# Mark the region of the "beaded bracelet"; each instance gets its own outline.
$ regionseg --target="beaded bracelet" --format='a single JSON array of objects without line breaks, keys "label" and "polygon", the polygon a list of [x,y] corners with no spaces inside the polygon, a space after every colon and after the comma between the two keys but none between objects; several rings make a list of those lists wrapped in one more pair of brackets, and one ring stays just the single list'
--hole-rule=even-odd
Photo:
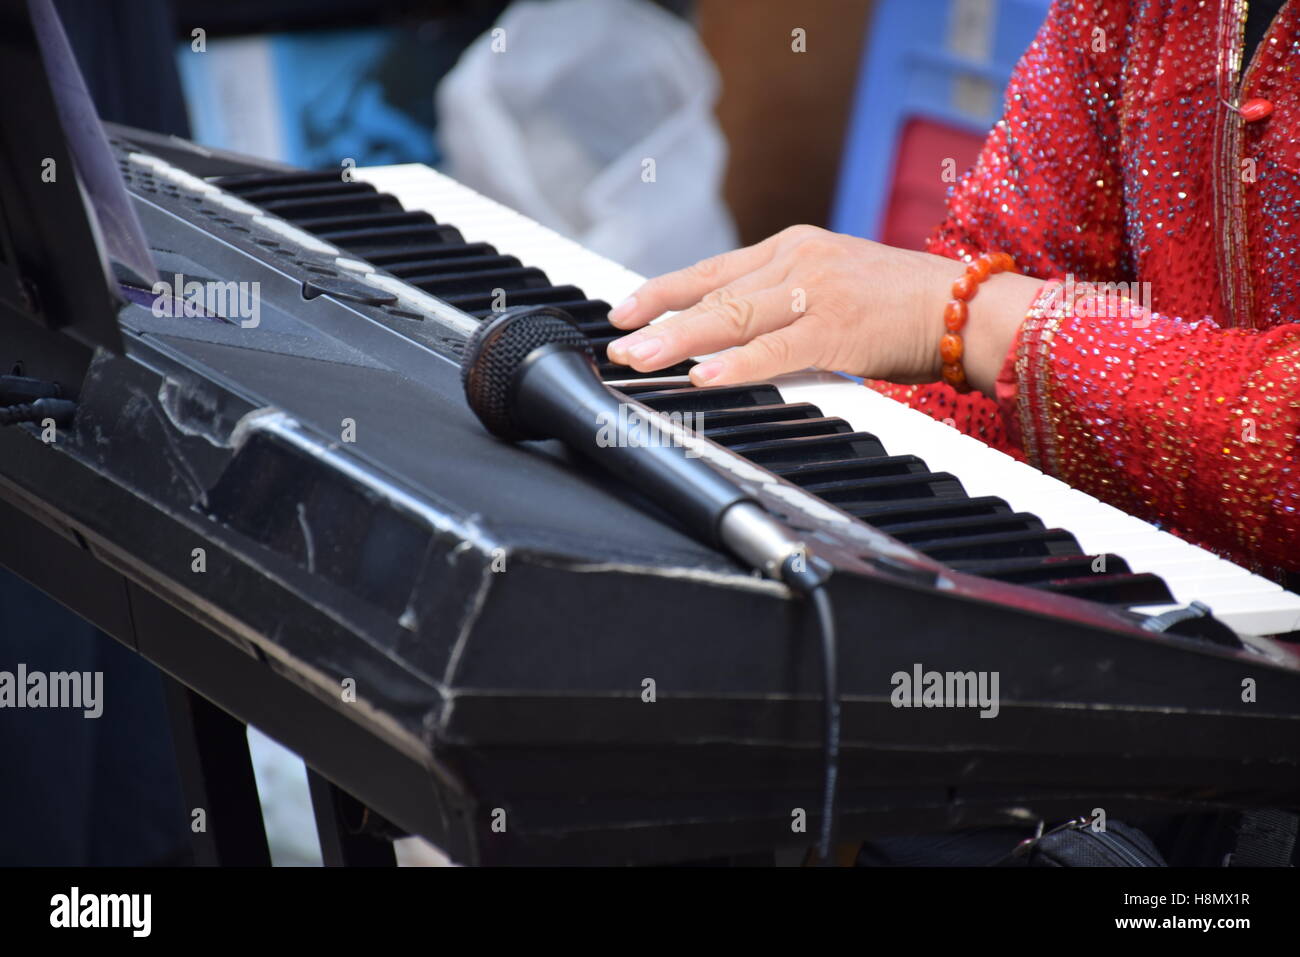
[{"label": "beaded bracelet", "polygon": [[1008,253],[998,252],[984,255],[968,264],[964,274],[952,283],[952,298],[947,304],[944,311],[944,319],[947,332],[941,339],[939,345],[943,381],[959,392],[969,392],[970,388],[967,382],[963,363],[964,345],[961,333],[968,319],[968,303],[974,296],[980,283],[993,274],[1016,269],[1013,258]]}]

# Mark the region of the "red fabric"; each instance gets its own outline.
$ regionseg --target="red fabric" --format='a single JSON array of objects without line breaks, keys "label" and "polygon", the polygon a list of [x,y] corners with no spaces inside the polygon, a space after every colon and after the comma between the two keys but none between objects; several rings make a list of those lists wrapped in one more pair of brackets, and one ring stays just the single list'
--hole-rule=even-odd
[{"label": "red fabric", "polygon": [[[1132,513],[1269,574],[1300,570],[1300,323],[1300,268],[1300,82],[1300,0],[1288,0],[1240,81],[1234,66],[1246,10],[1242,0],[1191,2],[1058,1],[1010,81],[1004,117],[990,133],[977,164],[950,194],[946,219],[930,239],[929,251],[967,260],[988,251],[1007,250],[1025,274],[1064,281],[1045,288],[1012,349],[995,397],[958,396],[944,386],[873,386]],[[1258,96],[1274,104],[1272,115],[1250,124],[1222,101],[1244,103]]]}]

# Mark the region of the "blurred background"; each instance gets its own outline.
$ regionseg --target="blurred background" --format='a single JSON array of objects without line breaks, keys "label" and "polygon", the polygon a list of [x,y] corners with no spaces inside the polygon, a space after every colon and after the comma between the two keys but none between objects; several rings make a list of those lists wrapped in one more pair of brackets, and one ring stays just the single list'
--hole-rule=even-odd
[{"label": "blurred background", "polygon": [[[1044,16],[1047,0],[441,0],[171,0],[169,11],[189,128],[196,141],[312,168],[414,162],[429,164],[642,273],[664,271],[803,221],[915,248],[940,218],[946,189],[973,161],[986,131],[998,116],[1007,76]],[[656,205],[629,221],[646,157],[656,161]],[[105,6],[131,7],[131,0],[101,0]]]},{"label": "blurred background", "polygon": [[[665,271],[806,222],[915,249],[942,217],[945,193],[972,161],[999,112],[1007,77],[1046,13],[1045,0],[400,0],[54,0],[102,118],[315,170],[397,163],[426,163],[643,274]],[[0,745],[13,786],[0,789],[0,818],[23,826],[0,829],[0,864],[164,864],[189,860],[188,814],[182,806],[164,707],[164,680],[153,668],[7,573],[0,573],[0,658],[58,670],[101,670],[131,707],[109,710],[100,721],[0,723]],[[275,864],[319,864],[320,856],[302,762],[251,728],[249,741]],[[407,863],[438,863],[428,846],[398,851]]]}]

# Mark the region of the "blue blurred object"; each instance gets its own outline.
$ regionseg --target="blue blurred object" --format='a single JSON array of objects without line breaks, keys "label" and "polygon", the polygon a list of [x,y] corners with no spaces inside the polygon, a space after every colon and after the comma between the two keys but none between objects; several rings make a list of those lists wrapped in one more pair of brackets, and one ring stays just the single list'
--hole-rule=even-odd
[{"label": "blue blurred object", "polygon": [[337,168],[346,158],[358,165],[410,162],[435,163],[441,158],[435,142],[433,92],[442,71],[453,63],[465,38],[454,30],[424,32],[384,27],[210,39],[200,52],[187,42],[180,45],[176,57],[197,142],[269,158],[307,168]]},{"label": "blue blurred object", "polygon": [[[975,157],[979,142],[1001,115],[1003,93],[1013,67],[1034,38],[1050,4],[1048,0],[879,0],[866,40],[831,222],[835,231],[915,246],[915,220],[935,209],[932,227],[942,215],[942,198],[950,184],[939,179],[939,162],[956,152],[960,174]],[[891,208],[905,164],[928,164],[923,174],[934,195],[922,196],[907,209]],[[916,189],[916,175],[901,187]],[[904,158],[905,138],[915,134]]]}]

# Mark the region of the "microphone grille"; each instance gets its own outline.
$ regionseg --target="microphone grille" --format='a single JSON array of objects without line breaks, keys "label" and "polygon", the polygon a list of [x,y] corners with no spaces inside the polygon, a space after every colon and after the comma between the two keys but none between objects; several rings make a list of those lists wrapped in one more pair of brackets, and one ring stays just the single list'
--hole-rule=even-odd
[{"label": "microphone grille", "polygon": [[555,344],[576,347],[592,358],[592,345],[565,311],[549,306],[519,306],[505,311],[477,327],[466,346],[462,360],[462,382],[470,406],[488,430],[499,437],[511,440],[533,438],[530,432],[517,424],[512,413],[513,399],[512,395],[516,374],[526,358],[539,347]]}]

